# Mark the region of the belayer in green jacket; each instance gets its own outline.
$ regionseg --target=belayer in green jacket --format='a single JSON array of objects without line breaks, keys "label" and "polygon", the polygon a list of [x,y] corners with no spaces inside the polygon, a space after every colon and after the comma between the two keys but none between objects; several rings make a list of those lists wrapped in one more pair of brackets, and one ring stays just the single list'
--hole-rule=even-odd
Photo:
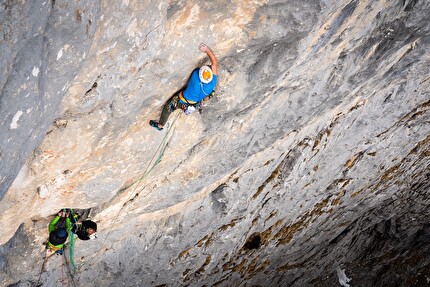
[{"label": "belayer in green jacket", "polygon": [[49,239],[46,247],[49,251],[54,252],[62,256],[64,245],[68,237],[68,234],[71,228],[71,224],[69,216],[67,211],[61,210],[50,223],[48,227]]}]

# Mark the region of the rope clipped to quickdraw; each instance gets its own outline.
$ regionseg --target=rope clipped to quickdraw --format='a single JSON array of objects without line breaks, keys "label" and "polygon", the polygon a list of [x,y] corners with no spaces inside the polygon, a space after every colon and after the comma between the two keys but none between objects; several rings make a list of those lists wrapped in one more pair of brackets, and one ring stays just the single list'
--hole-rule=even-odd
[{"label": "rope clipped to quickdraw", "polygon": [[[85,265],[90,265],[98,254],[102,249],[116,222],[122,209],[135,193],[135,192],[139,186],[138,183],[140,183],[152,170],[160,161],[163,155],[168,144],[169,136],[172,129],[176,120],[180,117],[181,113],[177,113],[168,129],[167,130],[166,134],[148,164],[143,175],[126,187],[120,190],[117,195],[123,192],[134,185],[136,185],[135,187],[121,207],[118,212],[114,218],[111,222],[109,230],[104,238],[99,250],[95,254],[92,259],[90,259]],[[78,272],[82,268],[85,264],[81,264],[78,269]],[[139,192],[145,188],[143,187]]]}]

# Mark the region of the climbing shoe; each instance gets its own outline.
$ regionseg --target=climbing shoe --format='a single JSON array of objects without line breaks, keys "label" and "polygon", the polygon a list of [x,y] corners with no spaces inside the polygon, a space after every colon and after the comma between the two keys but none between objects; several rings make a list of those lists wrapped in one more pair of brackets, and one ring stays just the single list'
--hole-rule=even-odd
[{"label": "climbing shoe", "polygon": [[158,123],[152,120],[149,121],[150,126],[151,126],[158,130],[159,131],[163,130],[163,128],[160,128],[158,125]]}]

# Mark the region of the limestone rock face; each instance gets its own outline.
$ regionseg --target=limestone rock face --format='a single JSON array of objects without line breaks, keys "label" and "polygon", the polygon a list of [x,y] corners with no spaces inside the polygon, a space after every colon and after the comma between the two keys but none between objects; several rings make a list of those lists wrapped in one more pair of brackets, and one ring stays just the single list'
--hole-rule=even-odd
[{"label": "limestone rock face", "polygon": [[[58,286],[62,282],[74,286],[293,286],[425,286],[430,279],[429,120],[430,98],[430,2],[417,0],[389,1],[181,1],[81,1],[53,0],[49,1],[5,1],[1,2],[0,133],[0,282],[5,286]],[[215,97],[199,112],[187,116],[178,111],[172,114],[166,127],[160,132],[148,126],[149,119],[157,119],[166,99],[185,84],[193,69],[210,61],[196,46],[204,41],[218,57],[218,80]],[[97,241],[77,241],[74,246],[75,272],[58,255],[44,259],[48,223],[60,208],[90,209],[90,217],[99,224]]]}]

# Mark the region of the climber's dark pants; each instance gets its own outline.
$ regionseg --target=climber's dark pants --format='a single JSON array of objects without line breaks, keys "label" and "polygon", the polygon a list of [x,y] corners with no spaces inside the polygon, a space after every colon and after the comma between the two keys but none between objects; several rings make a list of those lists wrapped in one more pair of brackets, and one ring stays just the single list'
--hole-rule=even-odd
[{"label": "climber's dark pants", "polygon": [[180,106],[178,103],[179,99],[179,95],[180,91],[177,91],[172,97],[167,100],[163,107],[162,112],[160,116],[159,122],[163,127],[166,123],[171,113],[177,109],[181,107]]}]

